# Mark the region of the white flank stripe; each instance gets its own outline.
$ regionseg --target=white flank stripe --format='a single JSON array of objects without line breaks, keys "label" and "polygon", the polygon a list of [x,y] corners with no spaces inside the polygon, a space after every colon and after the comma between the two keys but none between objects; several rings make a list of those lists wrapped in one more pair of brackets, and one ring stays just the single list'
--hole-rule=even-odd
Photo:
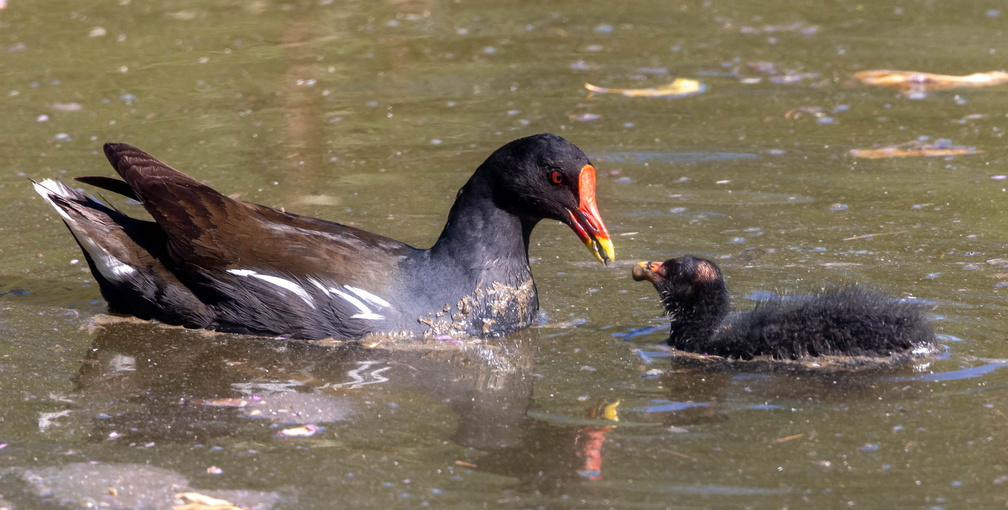
[{"label": "white flank stripe", "polygon": [[254,277],[266,282],[285,289],[295,294],[311,305],[312,303],[312,298],[303,288],[294,282],[280,277],[270,275],[256,274]]},{"label": "white flank stripe", "polygon": [[376,320],[382,320],[386,318],[382,315],[374,312],[361,300],[347,293],[332,287],[329,290],[347,301],[358,309],[359,313],[353,315],[350,318]]},{"label": "white flank stripe", "polygon": [[363,299],[375,305],[383,307],[389,307],[392,305],[385,300],[365,290],[346,285],[344,287]]},{"label": "white flank stripe", "polygon": [[371,312],[367,313],[360,313],[354,314],[351,318],[355,319],[378,320],[383,320],[386,318],[383,315]]},{"label": "white flank stripe", "polygon": [[239,276],[246,277],[250,276],[281,288],[293,293],[299,297],[313,308],[315,308],[313,300],[303,287],[292,281],[276,276],[261,274],[253,270],[247,269],[230,269],[226,272]]},{"label": "white flank stripe", "polygon": [[331,295],[330,294],[329,290],[320,282],[314,278],[308,276],[307,280],[319,289],[327,296]]}]

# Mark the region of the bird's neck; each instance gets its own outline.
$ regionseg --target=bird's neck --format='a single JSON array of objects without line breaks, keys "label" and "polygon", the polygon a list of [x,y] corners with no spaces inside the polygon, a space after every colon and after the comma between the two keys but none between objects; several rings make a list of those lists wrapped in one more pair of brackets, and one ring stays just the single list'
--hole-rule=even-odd
[{"label": "bird's neck", "polygon": [[459,192],[440,237],[430,250],[432,259],[447,263],[461,271],[477,273],[488,273],[497,277],[511,279],[518,273],[528,273],[528,246],[530,233],[535,223],[524,220],[496,204],[490,185],[477,173]]},{"label": "bird's neck", "polygon": [[710,348],[721,324],[730,312],[730,300],[728,290],[722,283],[711,287],[697,287],[689,298],[681,300],[669,300],[664,303],[671,322],[669,344],[680,350],[703,353]]},{"label": "bird's neck", "polygon": [[422,261],[417,267],[417,273],[424,275],[419,281],[425,297],[444,312],[420,318],[436,334],[462,332],[478,336],[503,334],[533,324],[538,316],[538,298],[529,265],[527,251],[529,235],[534,224],[526,221],[496,205],[488,187],[473,179],[460,191],[440,237],[430,249],[419,253]]}]

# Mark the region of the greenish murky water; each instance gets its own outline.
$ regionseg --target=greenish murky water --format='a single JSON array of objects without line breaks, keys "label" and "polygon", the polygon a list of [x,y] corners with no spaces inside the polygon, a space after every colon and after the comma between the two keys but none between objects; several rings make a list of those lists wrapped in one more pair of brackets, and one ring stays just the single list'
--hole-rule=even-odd
[{"label": "greenish murky water", "polygon": [[[600,508],[906,508],[994,507],[1005,504],[1008,479],[1008,345],[1004,298],[1008,281],[1008,222],[1005,218],[1008,86],[950,90],[914,97],[857,82],[854,73],[872,68],[962,74],[1002,69],[1008,49],[1008,8],[999,0],[967,2],[584,2],[554,5],[488,2],[80,2],[9,0],[0,12],[0,138],[0,508],[171,508],[201,494],[247,508],[433,507]],[[545,325],[495,341],[389,346],[355,350],[182,330],[127,322],[85,327],[105,306],[68,232],[26,179],[111,173],[99,150],[103,141],[130,142],[218,189],[260,203],[363,227],[422,247],[434,242],[457,190],[483,158],[508,140],[539,132],[560,133],[589,153],[599,168],[599,204],[621,259],[612,268],[598,266],[567,228],[547,221],[534,232],[532,254]],[[652,288],[629,280],[631,263],[693,252],[720,261],[739,307],[759,293],[812,289],[827,281],[869,282],[897,296],[924,300],[946,352],[928,363],[852,373],[674,366],[654,348],[667,328]],[[858,160],[849,151],[923,139],[977,148],[978,155]],[[586,95],[582,84],[629,88],[659,87],[678,77],[701,80],[705,92],[677,99]],[[599,413],[617,401],[618,423]]]}]

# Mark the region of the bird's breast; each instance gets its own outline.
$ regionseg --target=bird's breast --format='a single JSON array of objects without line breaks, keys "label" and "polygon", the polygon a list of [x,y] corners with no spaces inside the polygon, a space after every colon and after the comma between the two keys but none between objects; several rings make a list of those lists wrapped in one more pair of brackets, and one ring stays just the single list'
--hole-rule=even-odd
[{"label": "bird's breast", "polygon": [[446,302],[442,309],[419,316],[417,321],[428,329],[425,333],[436,336],[449,335],[495,336],[526,327],[534,322],[538,313],[538,300],[533,280],[529,278],[517,283],[505,283],[497,281],[479,281],[471,293],[462,296],[452,302]]}]

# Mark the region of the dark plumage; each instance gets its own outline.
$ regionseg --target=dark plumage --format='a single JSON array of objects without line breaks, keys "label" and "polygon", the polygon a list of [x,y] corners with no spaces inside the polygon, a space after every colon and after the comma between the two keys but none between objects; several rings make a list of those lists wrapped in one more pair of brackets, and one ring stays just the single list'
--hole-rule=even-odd
[{"label": "dark plumage", "polygon": [[543,134],[512,141],[494,152],[459,191],[441,235],[430,249],[418,249],[385,237],[348,226],[234,200],[169,167],[143,151],[125,144],[105,144],[104,152],[121,179],[87,176],[79,180],[139,200],[154,221],[132,218],[52,179],[35,183],[36,190],[59,213],[81,247],[111,311],[196,328],[312,339],[331,337],[345,340],[375,333],[495,335],[525,327],[537,319],[538,299],[527,256],[530,232],[541,219],[548,218],[567,223],[603,264],[615,257],[611,242],[595,204],[595,168],[579,149],[557,135]]},{"label": "dark plumage", "polygon": [[841,287],[808,297],[785,300],[762,301],[750,312],[730,314],[730,297],[720,269],[711,261],[687,255],[662,262],[639,262],[633,269],[634,280],[647,280],[653,283],[671,320],[669,345],[684,351],[742,359],[767,356],[777,359],[794,359],[819,356],[856,356],[883,357],[909,352],[918,347],[934,345],[935,339],[918,305],[899,301],[858,286]]}]

